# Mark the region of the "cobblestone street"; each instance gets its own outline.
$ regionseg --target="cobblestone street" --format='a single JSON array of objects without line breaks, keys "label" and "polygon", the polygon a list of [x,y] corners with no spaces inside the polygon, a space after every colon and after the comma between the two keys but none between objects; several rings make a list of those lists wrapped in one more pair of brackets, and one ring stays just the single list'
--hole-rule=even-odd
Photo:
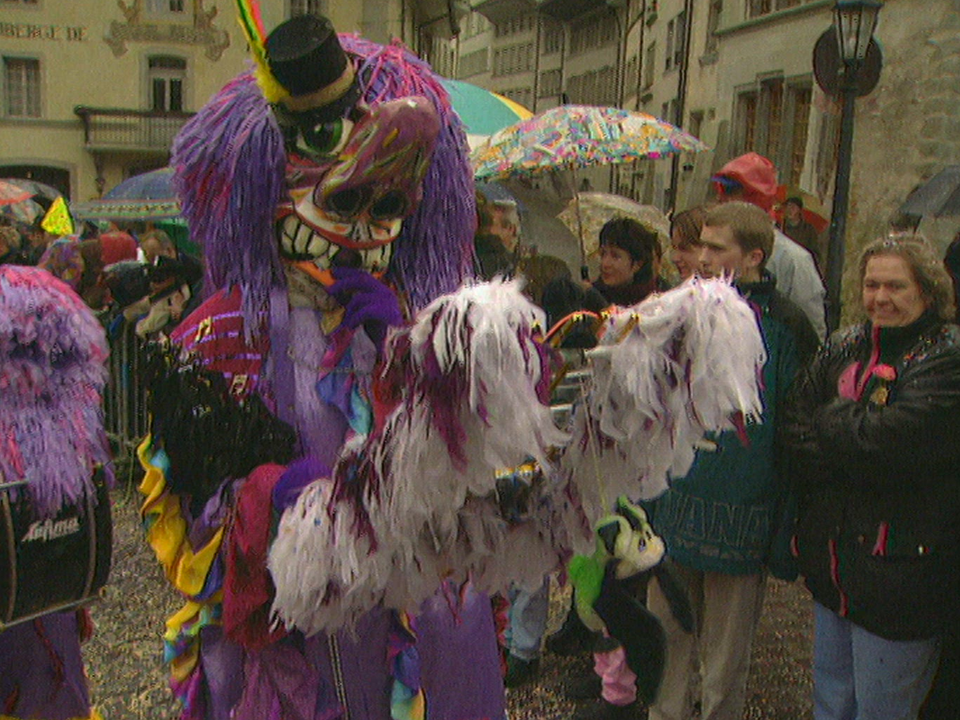
[{"label": "cobblestone street", "polygon": [[[137,508],[139,501],[134,488],[127,484],[114,492],[114,566],[104,599],[92,607],[98,633],[84,648],[95,701],[105,720],[173,720],[178,715],[166,683],[167,673],[162,661],[161,640],[165,620],[179,605],[178,599],[168,588],[153,557],[142,538]],[[753,659],[746,717],[750,720],[805,720],[811,716],[811,690],[810,669],[812,621],[808,596],[802,585],[770,581]],[[586,661],[562,659],[545,654],[540,682],[509,692],[508,703],[511,720],[566,720],[577,707],[562,697],[561,685],[571,672],[587,668]],[[567,605],[567,593],[553,591],[548,631],[558,628]]]}]

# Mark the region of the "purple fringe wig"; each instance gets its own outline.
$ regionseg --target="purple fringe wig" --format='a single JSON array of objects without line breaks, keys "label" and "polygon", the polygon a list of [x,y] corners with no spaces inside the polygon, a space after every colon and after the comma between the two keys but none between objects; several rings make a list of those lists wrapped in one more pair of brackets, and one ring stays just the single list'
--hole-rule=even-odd
[{"label": "purple fringe wig", "polygon": [[[183,127],[173,144],[171,165],[175,168],[175,183],[192,235],[203,245],[209,288],[241,286],[248,331],[252,333],[266,317],[270,290],[285,283],[274,233],[274,213],[284,191],[285,154],[281,133],[251,73],[244,73],[229,83]],[[464,278],[472,274],[472,240],[476,222],[474,190],[465,137],[460,120],[450,106],[448,96],[427,64],[399,45],[381,46],[350,35],[340,37],[345,50],[361,58],[359,73],[365,103],[370,104],[397,97],[421,95],[433,101],[439,114],[442,128],[424,184],[423,199],[417,211],[403,222],[403,230],[396,241],[389,276],[406,294],[415,312],[439,295],[456,289]]]},{"label": "purple fringe wig", "polygon": [[343,35],[340,39],[346,51],[364,58],[359,74],[364,88],[364,101],[370,104],[393,98],[415,95],[427,97],[436,107],[440,117],[441,129],[423,187],[423,198],[416,212],[404,221],[401,233],[396,242],[389,275],[407,295],[415,311],[423,308],[438,296],[455,290],[466,277],[472,276],[473,240],[476,225],[475,192],[466,139],[461,121],[451,107],[448,94],[428,65],[397,42],[388,46],[381,46],[354,36]]},{"label": "purple fringe wig", "polygon": [[[92,478],[94,464],[108,464],[110,456],[103,425],[101,399],[107,376],[105,365],[108,349],[104,331],[85,303],[65,284],[38,268],[3,265],[0,269],[0,394],[0,471],[5,482],[28,481],[27,491],[36,515],[42,518],[55,516],[65,504],[75,504],[95,493]],[[18,497],[18,489],[14,488],[11,495]]]},{"label": "purple fringe wig", "polygon": [[174,181],[191,233],[203,247],[208,287],[212,289],[237,286],[241,288],[247,332],[253,334],[265,319],[271,288],[284,285],[284,279],[274,232],[274,214],[284,188],[285,154],[281,132],[252,75],[248,73],[235,78],[222,89],[181,129],[173,143],[171,163],[175,169]]}]

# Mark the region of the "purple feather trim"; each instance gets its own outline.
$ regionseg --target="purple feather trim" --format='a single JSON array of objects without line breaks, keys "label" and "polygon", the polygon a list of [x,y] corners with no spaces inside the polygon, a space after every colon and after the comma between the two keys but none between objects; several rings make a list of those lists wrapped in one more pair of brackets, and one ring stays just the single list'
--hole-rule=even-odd
[{"label": "purple feather trim", "polygon": [[416,212],[404,221],[401,233],[395,243],[389,275],[406,294],[414,311],[421,309],[438,296],[456,290],[464,279],[473,275],[473,237],[476,225],[475,192],[466,139],[460,119],[452,109],[448,94],[428,65],[397,42],[388,46],[380,46],[352,35],[342,35],[341,41],[346,51],[364,58],[359,73],[364,86],[364,101],[371,104],[387,99],[412,95],[425,96],[433,102],[440,116],[441,126],[432,162],[423,185],[423,198]]},{"label": "purple feather trim", "polygon": [[108,350],[104,331],[89,309],[68,286],[39,268],[0,265],[0,394],[0,471],[5,482],[28,480],[30,498],[38,517],[52,517],[66,504],[75,504],[93,494],[92,473],[95,464],[107,464],[111,458],[103,428],[102,395],[107,378],[105,366]]}]

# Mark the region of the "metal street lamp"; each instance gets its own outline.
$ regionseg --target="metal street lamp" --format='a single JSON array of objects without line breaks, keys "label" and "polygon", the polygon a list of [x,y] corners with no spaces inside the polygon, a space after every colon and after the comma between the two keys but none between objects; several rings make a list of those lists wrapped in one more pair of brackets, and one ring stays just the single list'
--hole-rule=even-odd
[{"label": "metal street lamp", "polygon": [[829,236],[827,272],[827,291],[828,297],[827,320],[828,330],[833,331],[839,326],[841,311],[841,294],[845,246],[845,235],[848,206],[855,110],[855,101],[859,93],[858,76],[870,46],[882,3],[877,0],[837,0],[834,8],[836,35],[842,66],[839,87],[842,103],[841,123],[835,184]]},{"label": "metal street lamp", "polygon": [[879,11],[883,4],[877,0],[838,0],[834,8],[835,22],[838,44],[842,59],[846,62],[863,62],[876,25]]}]

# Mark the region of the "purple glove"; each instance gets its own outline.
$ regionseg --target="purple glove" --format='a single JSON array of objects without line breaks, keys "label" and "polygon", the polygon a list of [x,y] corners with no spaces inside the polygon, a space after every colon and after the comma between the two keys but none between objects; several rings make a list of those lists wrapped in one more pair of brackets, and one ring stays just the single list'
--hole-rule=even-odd
[{"label": "purple glove", "polygon": [[388,327],[402,324],[403,318],[397,297],[391,289],[368,273],[354,268],[338,267],[331,271],[336,281],[327,290],[346,310],[342,325],[354,329],[362,325],[370,338],[376,345],[379,351],[382,347]]},{"label": "purple glove", "polygon": [[289,507],[294,505],[302,489],[308,484],[319,478],[328,478],[332,475],[330,468],[315,456],[306,456],[291,463],[277,481],[272,490],[272,503],[277,512],[281,513]]}]

